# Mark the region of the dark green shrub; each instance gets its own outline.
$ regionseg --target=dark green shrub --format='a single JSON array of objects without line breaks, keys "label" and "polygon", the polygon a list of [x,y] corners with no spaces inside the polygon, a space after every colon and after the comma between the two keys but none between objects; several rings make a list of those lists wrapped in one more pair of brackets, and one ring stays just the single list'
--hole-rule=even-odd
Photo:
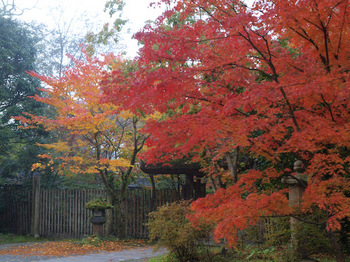
[{"label": "dark green shrub", "polygon": [[[318,223],[319,218],[319,214],[308,214],[303,217],[302,220],[296,220],[295,228],[295,237],[298,244],[297,251],[300,258],[308,258],[312,255],[322,253],[332,253],[329,240],[326,235],[326,232],[322,224]],[[285,252],[286,261],[294,261],[290,258],[293,256],[292,250],[290,246],[291,242],[291,238],[290,217],[276,217],[267,219],[265,223],[266,227],[266,231],[264,236],[266,241],[263,245],[279,247],[280,253]],[[304,222],[308,220],[308,223]]]},{"label": "dark green shrub", "polygon": [[151,240],[158,240],[157,244],[158,246],[167,248],[180,262],[198,261],[204,261],[200,257],[199,252],[199,248],[202,244],[204,239],[208,238],[211,228],[208,226],[200,226],[200,228],[194,228],[186,217],[190,212],[189,201],[181,201],[183,202],[169,204],[158,208],[157,211],[151,213],[148,224],[150,231],[150,236]]},{"label": "dark green shrub", "polygon": [[298,246],[293,248],[291,245],[292,244],[291,219],[289,216],[281,217],[273,217],[261,219],[261,222],[244,231],[242,238],[244,244],[251,244],[252,247],[256,246],[251,253],[252,257],[259,257],[265,250],[268,254],[268,250],[272,247],[276,248],[274,254],[279,258],[279,261],[295,261],[299,259],[306,258],[318,254],[330,254],[334,251],[332,251],[329,239],[326,234],[325,225],[321,222],[326,220],[316,209],[314,213],[304,215],[299,219],[301,220],[295,219],[294,233],[295,243],[298,243]]},{"label": "dark green shrub", "polygon": [[291,233],[290,228],[290,218],[291,217],[288,216],[284,217],[273,217],[264,219],[265,229],[264,239],[266,240],[266,244],[272,246],[283,246],[290,242]]}]

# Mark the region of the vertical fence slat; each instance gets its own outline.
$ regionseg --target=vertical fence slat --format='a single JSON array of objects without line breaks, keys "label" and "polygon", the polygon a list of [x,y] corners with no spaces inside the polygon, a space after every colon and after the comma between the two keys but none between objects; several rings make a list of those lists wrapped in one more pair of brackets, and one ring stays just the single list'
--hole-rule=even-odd
[{"label": "vertical fence slat", "polygon": [[47,234],[46,230],[47,226],[47,216],[46,214],[48,213],[47,208],[48,210],[47,197],[47,190],[43,190],[43,195],[42,199],[43,203],[42,209],[43,207],[42,220],[42,229],[41,234],[45,236]]},{"label": "vertical fence slat", "polygon": [[75,190],[74,195],[74,215],[75,213],[74,218],[74,237],[77,238],[78,236],[79,227],[78,220],[78,190]]},{"label": "vertical fence slat", "polygon": [[67,236],[67,190],[61,190],[63,191],[62,206],[62,231],[64,236]]},{"label": "vertical fence slat", "polygon": [[82,190],[79,190],[77,193],[78,197],[77,195],[77,212],[78,224],[77,222],[78,226],[77,237],[81,237],[81,223],[82,225],[81,220],[81,201],[82,203],[81,194]]},{"label": "vertical fence slat", "polygon": [[64,190],[59,190],[58,199],[58,229],[58,235],[61,236],[62,236],[63,230],[63,226],[62,219],[63,217],[62,210],[63,212],[62,207],[62,201],[63,203],[62,195],[62,191]]},{"label": "vertical fence slat", "polygon": [[73,190],[69,190],[69,235],[72,235],[73,231],[72,229],[73,227]]},{"label": "vertical fence slat", "polygon": [[86,231],[86,226],[88,222],[89,221],[85,220],[85,207],[84,209],[85,203],[85,197],[86,197],[85,195],[86,191],[84,190],[82,190],[81,201],[82,208],[81,211],[81,236],[84,236]]},{"label": "vertical fence slat", "polygon": [[52,193],[52,191],[48,191],[48,200],[47,198],[48,203],[48,207],[47,222],[48,223],[47,228],[47,235],[49,236],[51,235],[49,235],[52,229],[51,226],[52,228],[52,210],[53,212],[52,207],[52,201],[51,201],[53,191]]}]

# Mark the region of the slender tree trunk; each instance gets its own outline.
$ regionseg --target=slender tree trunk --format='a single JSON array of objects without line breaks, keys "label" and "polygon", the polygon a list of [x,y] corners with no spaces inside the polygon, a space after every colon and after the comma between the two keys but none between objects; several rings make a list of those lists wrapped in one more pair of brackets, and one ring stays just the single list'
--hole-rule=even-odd
[{"label": "slender tree trunk", "polygon": [[[106,191],[106,200],[114,206],[115,204],[116,192],[113,183],[113,177],[109,176],[107,170],[101,170],[100,173],[100,177],[101,177],[105,187]],[[106,235],[110,235],[114,233],[114,220],[113,216],[115,212],[112,211],[114,210],[106,210],[106,218],[107,218],[105,226],[105,233]]]},{"label": "slender tree trunk", "polygon": [[[106,218],[107,218],[105,226],[105,235],[112,235],[114,232],[113,226],[114,222],[113,216],[114,210],[115,208],[111,209],[107,209],[106,212]],[[113,205],[114,207],[114,196],[107,191],[107,198],[106,196],[107,201]]]},{"label": "slender tree trunk", "polygon": [[220,176],[218,176],[218,180],[219,182],[220,188],[224,188],[225,189],[226,188],[226,184],[224,183],[223,182]]},{"label": "slender tree trunk", "polygon": [[127,223],[126,218],[125,209],[127,197],[126,198],[127,188],[127,181],[128,179],[125,180],[123,175],[121,188],[119,192],[117,209],[118,215],[118,221],[117,225],[118,231],[118,237],[123,238],[127,237],[126,236]]},{"label": "slender tree trunk", "polygon": [[150,180],[151,178],[152,190],[151,207],[151,211],[155,210],[157,206],[156,205],[157,199],[156,184],[155,186],[154,176],[153,174],[149,174]]},{"label": "slender tree trunk", "polygon": [[127,226],[126,224],[124,210],[124,203],[121,203],[119,198],[115,206],[115,235],[119,237],[120,238],[124,238],[125,236],[125,227]]},{"label": "slender tree trunk", "polygon": [[217,187],[215,183],[215,181],[212,176],[210,176],[210,180],[214,194],[217,190]]}]

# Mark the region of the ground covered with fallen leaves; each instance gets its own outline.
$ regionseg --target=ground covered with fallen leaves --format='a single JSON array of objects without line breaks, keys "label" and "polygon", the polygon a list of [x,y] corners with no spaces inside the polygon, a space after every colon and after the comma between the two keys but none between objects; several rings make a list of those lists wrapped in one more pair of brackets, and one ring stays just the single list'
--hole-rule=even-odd
[{"label": "ground covered with fallen leaves", "polygon": [[0,255],[11,255],[34,256],[61,256],[82,255],[94,253],[107,252],[119,251],[136,247],[144,246],[143,240],[120,241],[122,240],[110,240],[102,241],[91,239],[86,240],[82,240],[76,241],[77,240],[46,242],[41,243],[25,244],[16,246],[0,250]]}]

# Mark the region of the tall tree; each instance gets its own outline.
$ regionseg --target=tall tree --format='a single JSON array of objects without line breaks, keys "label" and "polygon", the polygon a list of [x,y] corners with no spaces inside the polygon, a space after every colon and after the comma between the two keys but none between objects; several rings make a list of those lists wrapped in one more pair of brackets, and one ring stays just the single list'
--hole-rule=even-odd
[{"label": "tall tree", "polygon": [[232,158],[239,152],[264,160],[264,165],[255,165],[239,174],[230,167],[231,186],[194,203],[195,217],[216,224],[215,237],[227,239],[230,245],[236,245],[237,231],[257,222],[260,216],[292,214],[286,195],[287,189],[279,182],[284,175],[292,175],[290,169],[294,160],[299,159],[303,161],[308,175],[308,185],[304,194],[301,213],[309,213],[316,207],[325,214],[324,224],[330,237],[342,227],[340,222],[350,217],[349,180],[350,115],[349,48],[350,13],[348,0],[284,1],[256,1],[251,9],[243,1],[235,0],[227,1],[179,0],[152,25],[147,26],[135,36],[143,45],[138,60],[140,69],[123,95],[114,86],[118,79],[105,81],[105,91],[112,101],[124,103],[126,107],[139,109],[149,113],[155,110],[167,114],[162,120],[150,122],[145,129],[152,133],[147,154],[149,161],[155,161],[162,157],[180,157],[191,155],[197,160],[209,156],[215,160]]},{"label": "tall tree", "polygon": [[35,89],[40,82],[27,74],[26,71],[35,69],[36,50],[35,46],[37,39],[26,26],[8,18],[0,17],[0,59],[1,63],[0,70],[0,138],[1,142],[0,147],[0,171],[1,177],[24,178],[31,174],[31,164],[37,160],[32,158],[33,151],[38,150],[34,144],[43,138],[44,133],[18,130],[18,121],[11,120],[11,116],[20,116],[23,110],[30,112],[42,113],[43,107],[27,97],[40,93]]},{"label": "tall tree", "polygon": [[[132,172],[137,162],[137,155],[142,149],[147,137],[139,132],[143,122],[141,118],[121,109],[119,105],[108,103],[103,103],[104,96],[99,86],[102,79],[108,70],[122,67],[124,62],[119,58],[112,55],[103,56],[102,60],[90,57],[85,53],[84,61],[71,58],[75,65],[63,72],[62,76],[47,77],[32,72],[31,75],[36,76],[48,87],[40,90],[46,95],[41,96],[37,95],[33,98],[39,102],[55,107],[56,113],[54,117],[29,114],[25,117],[16,118],[23,123],[23,129],[30,129],[42,126],[48,131],[56,131],[60,138],[57,142],[40,145],[51,150],[49,154],[41,155],[43,160],[32,167],[38,170],[49,167],[56,163],[60,174],[65,175],[75,174],[82,176],[86,174],[96,174],[103,183],[107,192],[108,197],[112,204],[116,206],[118,212],[123,212],[121,207],[124,203],[126,190],[132,176]],[[116,224],[122,226],[125,221]],[[111,234],[111,229],[106,230]]]}]

